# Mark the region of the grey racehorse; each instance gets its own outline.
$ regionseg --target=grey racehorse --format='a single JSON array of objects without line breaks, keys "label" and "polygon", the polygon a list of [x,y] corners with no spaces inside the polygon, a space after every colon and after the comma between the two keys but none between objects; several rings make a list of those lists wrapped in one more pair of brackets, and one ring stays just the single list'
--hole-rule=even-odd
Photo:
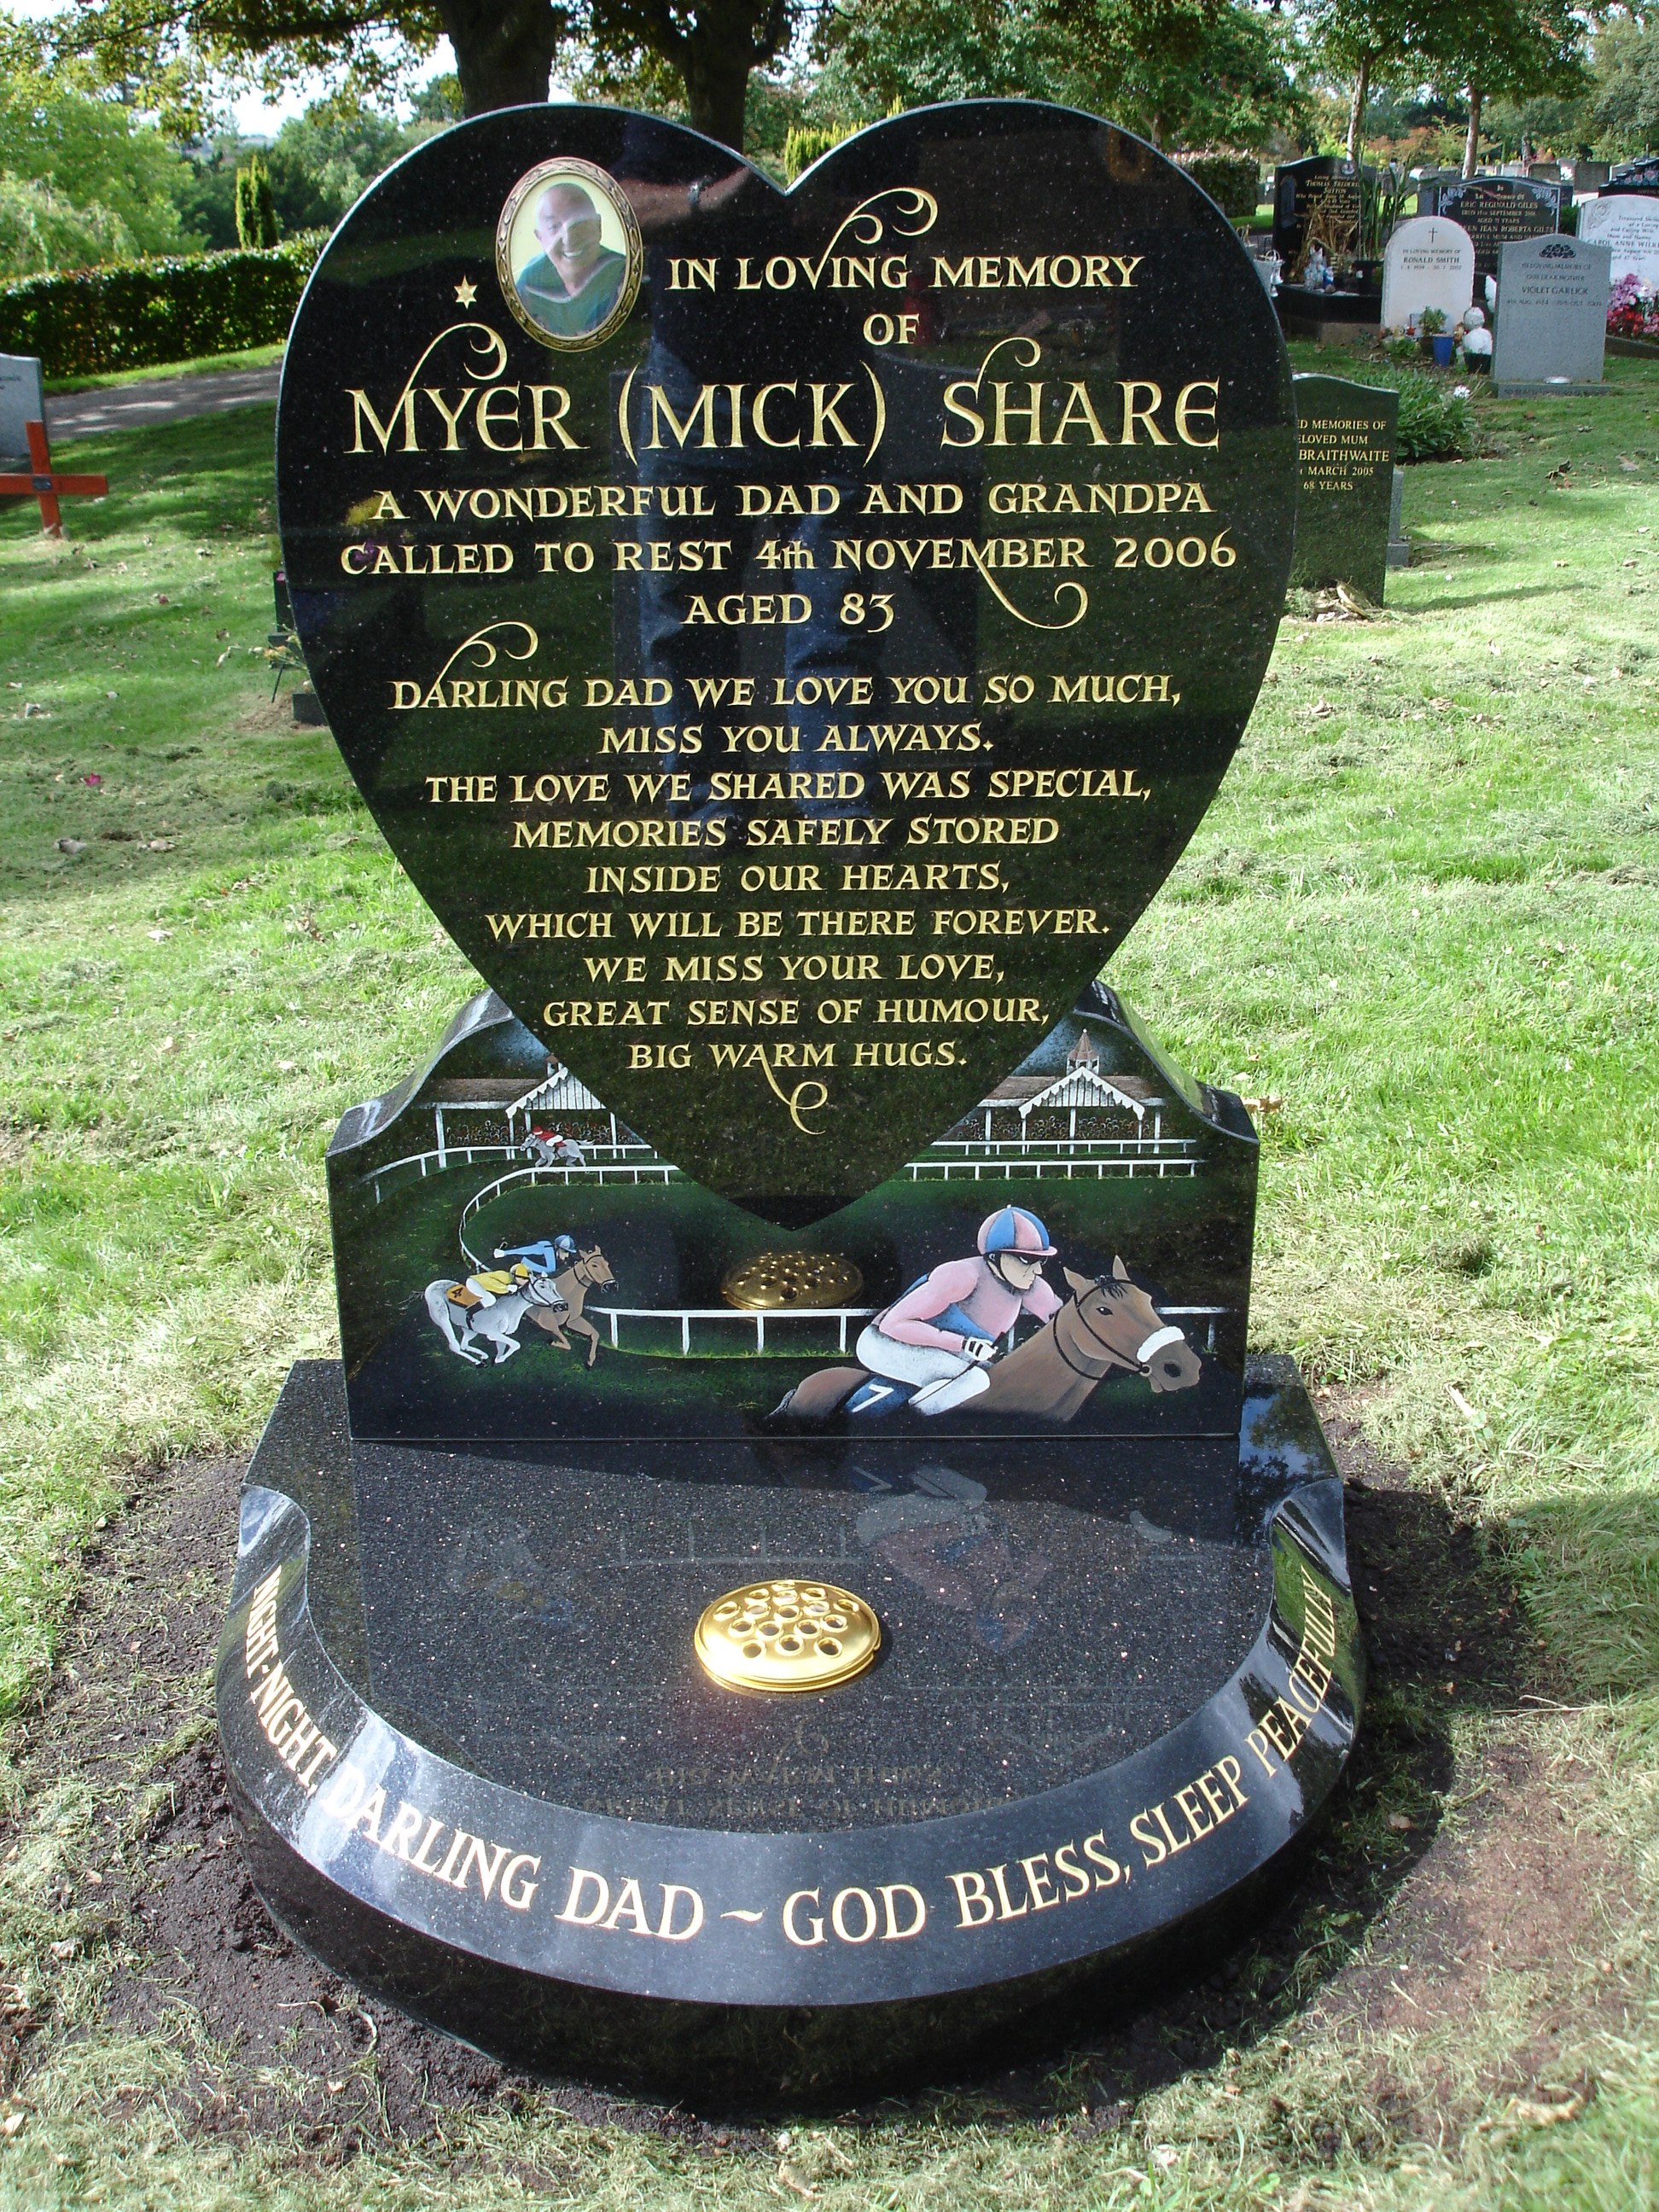
[{"label": "grey racehorse", "polygon": [[524,1289],[498,1294],[492,1303],[463,1309],[448,1297],[456,1279],[441,1278],[428,1284],[424,1297],[428,1314],[442,1332],[451,1350],[471,1364],[485,1364],[489,1359],[488,1343],[495,1345],[495,1364],[500,1364],[521,1349],[516,1333],[526,1313],[536,1308],[563,1308],[568,1304],[551,1278],[532,1275]]}]

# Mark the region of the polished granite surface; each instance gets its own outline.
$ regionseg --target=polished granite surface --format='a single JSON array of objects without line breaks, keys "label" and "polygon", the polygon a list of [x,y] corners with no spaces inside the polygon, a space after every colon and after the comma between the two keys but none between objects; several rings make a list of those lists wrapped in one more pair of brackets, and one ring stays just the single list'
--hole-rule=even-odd
[{"label": "polished granite surface", "polygon": [[[1286,1492],[1329,1472],[1322,1444],[1259,1364],[1249,1379],[1243,1456],[1233,1440],[1051,1445],[1024,1454],[995,1445],[624,1448],[570,1468],[533,1456],[346,1443],[338,1370],[316,1363],[296,1370],[252,1479],[298,1496],[313,1518],[313,1607],[336,1657],[377,1711],[459,1765],[529,1794],[618,1817],[698,1827],[836,1830],[988,1808],[1099,1771],[1154,1742],[1221,1687],[1259,1635],[1273,1585],[1265,1518]],[[844,1689],[796,1698],[754,1698],[716,1688],[693,1662],[691,1631],[702,1607],[730,1587],[779,1574],[826,1578],[859,1591],[881,1616],[885,1649],[876,1668]]]}]

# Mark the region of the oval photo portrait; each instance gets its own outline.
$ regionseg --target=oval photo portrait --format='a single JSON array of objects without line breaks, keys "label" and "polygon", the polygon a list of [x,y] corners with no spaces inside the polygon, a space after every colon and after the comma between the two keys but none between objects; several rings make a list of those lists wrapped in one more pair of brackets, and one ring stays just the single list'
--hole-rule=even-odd
[{"label": "oval photo portrait", "polygon": [[592,164],[567,156],[538,165],[517,182],[501,213],[496,240],[496,266],[504,296],[519,322],[542,343],[556,349],[581,349],[601,343],[624,323],[637,295],[642,264],[642,242],[632,209],[612,178]]}]

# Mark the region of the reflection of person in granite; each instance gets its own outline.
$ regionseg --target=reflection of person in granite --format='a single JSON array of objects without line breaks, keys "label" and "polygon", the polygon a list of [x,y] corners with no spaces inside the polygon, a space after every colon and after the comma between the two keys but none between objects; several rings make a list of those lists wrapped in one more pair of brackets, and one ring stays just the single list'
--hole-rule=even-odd
[{"label": "reflection of person in granite", "polygon": [[915,1471],[910,1492],[882,1498],[861,1510],[856,1525],[860,1540],[935,1605],[971,1619],[975,1639],[990,1651],[1007,1654],[1026,1640],[1041,1621],[1038,1591],[1053,1570],[1053,1563],[1038,1553],[1018,1553],[1000,1518],[985,1509],[986,1486],[946,1467],[933,1465]]},{"label": "reflection of person in granite", "polygon": [[586,337],[601,324],[615,305],[627,276],[627,258],[604,246],[601,216],[588,192],[574,180],[552,184],[539,196],[535,228],[544,250],[514,276],[520,300],[532,319],[552,335],[568,337]]}]

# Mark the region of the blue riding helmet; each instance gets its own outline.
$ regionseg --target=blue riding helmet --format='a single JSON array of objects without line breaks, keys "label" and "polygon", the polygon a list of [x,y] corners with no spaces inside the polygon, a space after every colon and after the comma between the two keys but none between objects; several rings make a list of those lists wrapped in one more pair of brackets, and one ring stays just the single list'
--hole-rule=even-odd
[{"label": "blue riding helmet", "polygon": [[1011,1252],[1023,1257],[1044,1259],[1058,1255],[1042,1221],[1027,1209],[1009,1204],[988,1218],[981,1224],[977,1239],[980,1253],[988,1257],[1000,1252]]}]

